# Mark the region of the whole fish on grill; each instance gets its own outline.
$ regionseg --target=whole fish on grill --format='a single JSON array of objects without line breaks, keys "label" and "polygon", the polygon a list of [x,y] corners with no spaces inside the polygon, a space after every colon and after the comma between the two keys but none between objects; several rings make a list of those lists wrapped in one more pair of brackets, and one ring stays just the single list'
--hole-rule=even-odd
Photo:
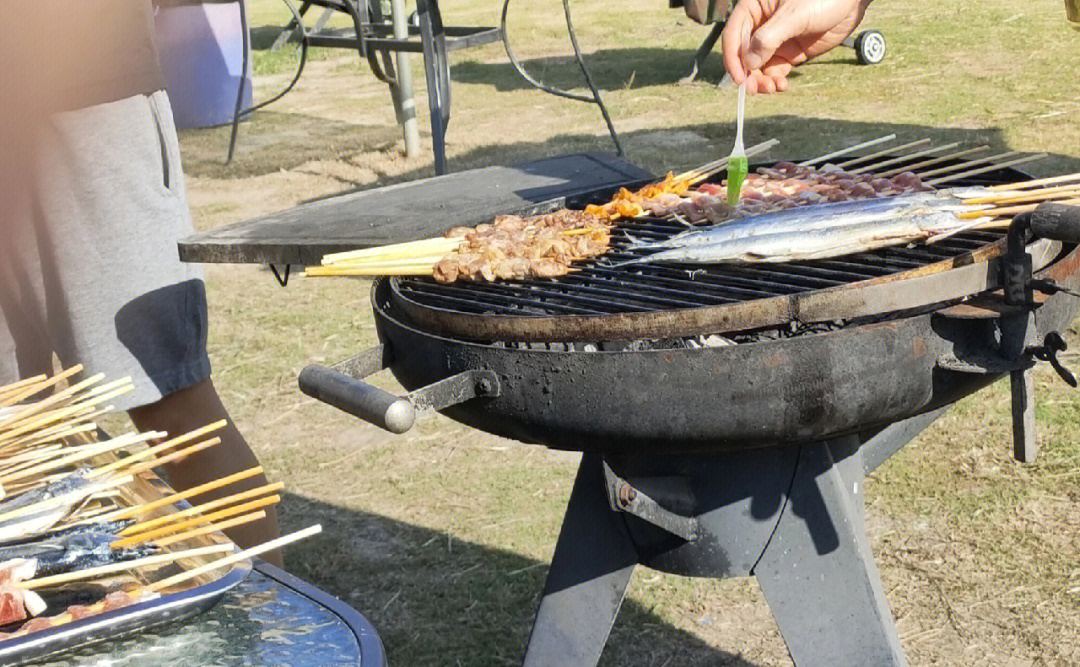
[{"label": "whole fish on grill", "polygon": [[807,206],[738,220],[702,230],[687,232],[659,242],[631,245],[632,250],[658,250],[651,254],[618,265],[659,262],[694,263],[761,262],[781,262],[828,258],[921,241],[981,224],[985,219],[968,220],[957,217],[956,212],[975,210],[956,198],[934,192],[899,197]]}]

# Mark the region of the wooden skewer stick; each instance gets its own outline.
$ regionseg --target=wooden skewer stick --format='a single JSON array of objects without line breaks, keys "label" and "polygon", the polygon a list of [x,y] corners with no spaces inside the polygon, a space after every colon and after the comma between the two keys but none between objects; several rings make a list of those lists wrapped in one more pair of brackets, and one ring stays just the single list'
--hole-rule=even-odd
[{"label": "wooden skewer stick", "polygon": [[206,514],[212,510],[262,496],[276,493],[284,489],[284,483],[277,483],[269,484],[204,503],[200,505],[130,526],[119,533],[119,537],[127,537],[152,530],[170,523],[176,523],[194,515]]},{"label": "wooden skewer stick", "polygon": [[973,160],[945,166],[919,174],[922,179],[927,179],[931,177],[949,173],[965,169],[984,164],[993,163],[1020,155],[1019,151],[1008,151],[1008,152],[984,157]]},{"label": "wooden skewer stick", "polygon": [[883,172],[877,175],[884,178],[894,176],[906,171],[916,172],[921,169],[939,164],[951,160],[963,158],[989,149],[988,145],[980,146],[916,163],[917,164],[906,165]]},{"label": "wooden skewer stick", "polygon": [[1047,185],[1051,185],[1072,182],[1080,182],[1080,173],[1076,173],[1065,175],[1045,178],[1005,185],[1000,185],[990,186],[986,189],[993,190],[1012,190],[1025,189]]},{"label": "wooden skewer stick", "polygon": [[[152,432],[127,434],[105,442],[93,444],[65,456],[41,464],[35,467],[24,470],[16,474],[0,477],[0,483],[8,483],[19,480],[31,475],[50,471],[105,453],[167,435],[163,432],[150,431]],[[112,472],[112,468],[104,472]]]},{"label": "wooden skewer stick", "polygon": [[928,181],[923,182],[927,185],[938,185],[956,180],[989,172],[1008,167],[1046,158],[1049,155],[1045,153],[1040,153],[1002,162],[995,163],[985,167],[970,170],[933,179]]},{"label": "wooden skewer stick", "polygon": [[246,514],[223,521],[192,529],[192,530],[162,538],[154,541],[155,546],[163,547],[212,533],[225,531],[229,529],[263,519],[267,516],[264,510]]},{"label": "wooden skewer stick", "polygon": [[43,381],[5,398],[0,403],[0,407],[9,406],[35,395],[78,373],[82,372],[83,367],[80,363]]},{"label": "wooden skewer stick", "polygon": [[215,437],[173,452],[165,456],[149,460],[127,469],[126,472],[133,475],[138,475],[152,469],[191,455],[221,443],[222,441],[220,437]]},{"label": "wooden skewer stick", "polygon": [[[166,441],[137,454],[140,460],[155,455],[159,452],[181,445],[223,428],[228,424],[227,420],[223,419]],[[95,471],[93,475],[98,476],[120,468],[133,461],[132,457],[127,457],[129,459],[117,461]]]},{"label": "wooden skewer stick", "polygon": [[97,430],[97,425],[93,423],[72,425],[68,424],[59,424],[24,436],[9,443],[3,449],[14,448],[24,448],[52,442],[58,442],[72,436]]},{"label": "wooden skewer stick", "polygon": [[[996,217],[1005,216],[1012,216],[1023,213],[1033,211],[1039,206],[1038,202],[1033,204],[1021,205],[986,210],[965,212],[957,214],[957,217],[961,219],[972,219],[981,217],[992,216]],[[1072,205],[1080,204],[1080,198],[1056,202],[1061,204]]]},{"label": "wooden skewer stick", "polygon": [[86,497],[122,486],[133,481],[133,477],[129,475],[122,475],[103,482],[62,494],[6,512],[0,514],[0,523],[4,523],[24,516],[36,514],[44,511],[63,506],[80,498]]},{"label": "wooden skewer stick", "polygon": [[385,255],[389,249],[404,251],[415,249],[426,249],[433,246],[437,247],[448,246],[458,246],[464,241],[464,237],[437,237],[433,238],[394,244],[390,246],[382,246],[328,254],[323,256],[320,264],[327,265],[362,258],[366,259],[372,257]]},{"label": "wooden skewer stick", "polygon": [[9,457],[4,457],[4,467],[2,472],[0,472],[0,478],[9,474],[9,472],[26,465],[32,465],[46,457],[51,456],[65,447],[60,444],[54,444],[41,447],[28,447],[20,453]]},{"label": "wooden skewer stick", "polygon": [[[745,153],[747,158],[754,157],[767,151],[779,143],[777,139],[771,139],[746,149]],[[712,175],[726,168],[727,166],[727,158],[725,158],[722,164],[708,170],[703,171],[688,179],[691,185],[695,185],[703,181]]]},{"label": "wooden skewer stick", "polygon": [[[712,161],[694,169],[684,172],[673,177],[673,182],[678,182],[686,180],[699,180],[727,167],[731,156],[726,156]],[[779,144],[779,139],[772,138],[750,147],[746,151],[747,158],[762,153]]]},{"label": "wooden skewer stick", "polygon": [[[954,141],[954,143],[946,144],[939,146],[933,146],[929,148],[886,160],[875,164],[863,166],[849,172],[852,174],[859,174],[867,172],[876,172],[884,167],[890,166],[955,148],[960,144]],[[903,167],[904,172],[910,169],[907,167]]]},{"label": "wooden skewer stick", "polygon": [[132,570],[154,565],[162,565],[183,559],[229,552],[235,550],[235,545],[228,543],[202,547],[162,554],[154,555],[128,561],[99,566],[25,581],[20,583],[23,588],[32,589],[37,589],[90,579],[105,575]]},{"label": "wooden skewer stick", "polygon": [[841,169],[846,169],[882,157],[895,154],[899,152],[908,150],[931,143],[930,137],[873,153],[848,160],[837,165]]},{"label": "wooden skewer stick", "polygon": [[152,530],[125,537],[110,543],[111,548],[117,549],[152,540],[196,526],[228,518],[276,504],[280,501],[280,496],[272,495],[205,515],[198,516],[182,521],[177,522]]},{"label": "wooden skewer stick", "polygon": [[1080,194],[1080,184],[1035,190],[998,196],[991,196],[968,199],[963,203],[972,205],[987,204],[1009,204],[1023,202],[1046,201],[1061,198],[1072,198],[1073,195]]},{"label": "wooden skewer stick", "polygon": [[799,166],[809,167],[818,165],[834,158],[849,154],[856,151],[894,140],[897,136],[894,134],[890,134],[882,137],[857,144],[846,148],[831,152],[816,158],[802,162]]},{"label": "wooden skewer stick", "polygon": [[340,269],[391,266],[405,266],[423,264],[433,264],[441,260],[450,253],[429,255],[405,258],[393,258],[383,259],[377,258],[369,260],[355,260],[333,264],[308,267],[307,272],[315,276],[324,271],[331,271]]},{"label": "wooden skewer stick", "polygon": [[34,432],[46,427],[62,423],[70,423],[82,421],[86,416],[94,411],[92,407],[75,405],[45,413],[0,435],[0,447],[6,449],[10,442],[19,436]]},{"label": "wooden skewer stick", "polygon": [[44,374],[43,374],[17,381],[0,387],[0,402],[8,396],[19,392],[32,385],[36,385],[46,380],[48,376]]},{"label": "wooden skewer stick", "polygon": [[258,466],[214,480],[142,505],[125,508],[108,515],[102,519],[106,521],[115,521],[124,520],[136,517],[153,510],[173,504],[206,493],[255,476],[263,473],[263,467]]},{"label": "wooden skewer stick", "polygon": [[247,549],[181,573],[146,586],[144,590],[150,592],[158,592],[220,568],[229,566],[273,550],[279,549],[294,542],[319,533],[322,529],[321,525],[316,524],[308,528],[270,541],[258,546]]},{"label": "wooden skewer stick", "polygon": [[66,403],[66,399],[78,392],[104,379],[104,374],[100,373],[81,381],[42,400],[29,404],[6,418],[0,419],[0,428],[6,428],[13,424],[21,422],[30,417],[60,404]]},{"label": "wooden skewer stick", "polygon": [[307,277],[352,276],[431,276],[434,271],[434,263],[425,265],[381,268],[356,267],[342,268],[331,271],[310,272],[314,267],[310,267],[302,274]]}]

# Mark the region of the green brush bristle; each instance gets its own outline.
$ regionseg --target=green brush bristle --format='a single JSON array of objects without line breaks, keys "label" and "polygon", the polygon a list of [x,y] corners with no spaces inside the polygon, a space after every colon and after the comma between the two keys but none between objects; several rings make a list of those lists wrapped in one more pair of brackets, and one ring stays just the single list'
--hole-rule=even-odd
[{"label": "green brush bristle", "polygon": [[731,157],[729,163],[727,170],[727,200],[729,205],[734,206],[738,203],[741,190],[744,181],[748,174],[749,166],[747,157]]}]

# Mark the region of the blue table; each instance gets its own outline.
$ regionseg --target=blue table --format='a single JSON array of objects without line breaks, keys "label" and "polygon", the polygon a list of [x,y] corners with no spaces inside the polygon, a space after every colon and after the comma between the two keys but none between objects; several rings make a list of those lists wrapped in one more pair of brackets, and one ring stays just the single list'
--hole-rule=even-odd
[{"label": "blue table", "polygon": [[307,583],[262,561],[257,561],[254,570],[248,578],[228,594],[211,610],[192,619],[127,638],[66,653],[41,667],[67,667],[99,665],[113,667],[271,667],[301,665],[312,667],[358,665],[364,667],[385,667],[385,656],[380,639],[368,621],[353,609]]}]

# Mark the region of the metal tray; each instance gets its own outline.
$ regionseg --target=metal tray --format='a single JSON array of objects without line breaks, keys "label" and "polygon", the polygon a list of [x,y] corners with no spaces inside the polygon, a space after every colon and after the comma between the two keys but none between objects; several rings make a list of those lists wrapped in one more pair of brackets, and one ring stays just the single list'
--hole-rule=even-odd
[{"label": "metal tray", "polygon": [[[20,665],[38,661],[61,652],[137,633],[144,630],[195,616],[209,609],[248,575],[252,568],[251,560],[244,560],[223,573],[209,573],[194,580],[194,584],[182,584],[178,590],[163,592],[159,597],[116,610],[95,615],[27,635],[0,641],[0,665]],[[147,502],[173,493],[172,488],[150,471],[139,474],[135,482],[121,490],[129,502]],[[197,538],[183,548],[228,542],[228,538],[219,532]],[[165,566],[138,579],[145,585],[157,579],[154,575],[168,576],[178,570]],[[160,508],[146,516],[152,519],[172,511],[168,508]],[[94,464],[107,463],[117,457],[115,453],[94,460]],[[206,561],[203,557],[189,560],[192,568]],[[184,500],[175,505],[181,510],[190,507]],[[61,610],[48,610],[48,614],[59,614]]]},{"label": "metal tray", "polygon": [[242,581],[251,572],[251,561],[243,561],[218,579],[182,592],[163,595],[158,598],[13,639],[0,642],[0,665],[24,665],[65,651],[130,635],[152,628],[195,616],[211,608],[228,592]]}]

